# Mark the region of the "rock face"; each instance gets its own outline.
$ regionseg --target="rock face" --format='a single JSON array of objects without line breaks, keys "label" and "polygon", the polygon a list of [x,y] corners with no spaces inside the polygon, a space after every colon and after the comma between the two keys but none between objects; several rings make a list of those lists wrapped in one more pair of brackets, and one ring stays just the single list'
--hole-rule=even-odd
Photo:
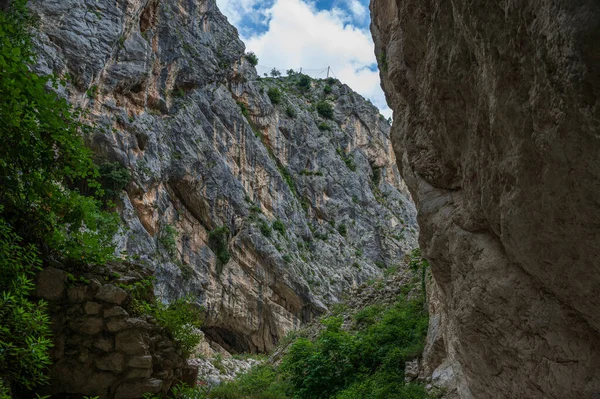
[{"label": "rock face", "polygon": [[[326,81],[312,81],[310,87],[301,90],[295,78],[261,79],[244,55],[244,47],[235,30],[217,8],[213,0],[79,0],[51,1],[31,0],[31,9],[39,16],[38,71],[71,77],[71,84],[59,90],[75,104],[90,111],[90,117],[104,129],[86,138],[100,160],[116,162],[130,170],[133,177],[117,205],[128,228],[119,239],[119,250],[155,271],[158,282],[157,294],[166,301],[191,293],[206,309],[205,335],[230,350],[255,352],[269,350],[287,332],[308,321],[338,299],[342,289],[379,275],[416,244],[415,210],[397,168],[389,136],[390,127],[371,104],[339,82],[330,82],[331,92],[325,93]],[[315,107],[320,100],[333,106],[331,120],[320,117]],[[280,102],[269,99],[269,88],[281,90]]]},{"label": "rock face", "polygon": [[374,0],[371,5],[372,26],[384,89],[396,115],[391,138],[405,179],[417,204],[421,246],[431,262],[435,283],[437,316],[437,343],[430,341],[429,368],[434,369],[448,358],[462,398],[585,398],[600,396],[600,207],[597,199],[600,195],[600,101],[600,5],[597,1],[489,2],[410,0]]}]

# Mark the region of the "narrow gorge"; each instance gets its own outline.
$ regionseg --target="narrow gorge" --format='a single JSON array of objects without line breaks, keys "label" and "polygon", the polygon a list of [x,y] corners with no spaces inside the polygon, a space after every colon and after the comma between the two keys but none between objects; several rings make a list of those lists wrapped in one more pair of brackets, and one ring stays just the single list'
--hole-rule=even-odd
[{"label": "narrow gorge", "polygon": [[[257,74],[257,55],[248,51],[239,31],[212,0],[0,0],[0,128],[4,139],[0,165],[0,399],[45,398],[347,399],[600,398],[600,163],[600,5],[596,0],[515,2],[404,0],[370,0],[370,25],[376,62],[362,70],[378,73],[394,122],[369,100],[336,77],[311,78],[300,69]],[[367,1],[351,0],[329,4],[342,30],[353,30],[349,17],[339,15],[343,3],[357,14]],[[297,0],[323,18],[322,3]],[[258,1],[239,3],[269,18]]]}]

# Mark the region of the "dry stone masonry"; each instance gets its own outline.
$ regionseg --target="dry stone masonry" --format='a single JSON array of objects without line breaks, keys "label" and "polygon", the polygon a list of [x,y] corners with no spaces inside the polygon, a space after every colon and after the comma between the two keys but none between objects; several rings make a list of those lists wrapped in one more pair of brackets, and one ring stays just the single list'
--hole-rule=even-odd
[{"label": "dry stone masonry", "polygon": [[177,345],[151,316],[137,317],[131,313],[131,299],[128,293],[117,285],[124,282],[131,283],[149,277],[146,271],[137,271],[129,264],[91,270],[76,277],[61,268],[49,267],[38,274],[36,296],[48,300],[55,346],[52,350],[51,385],[44,388],[44,393],[65,397],[70,394],[82,394],[101,398],[127,399],[140,398],[144,393],[165,394],[173,384],[182,380],[184,374],[189,368]]}]

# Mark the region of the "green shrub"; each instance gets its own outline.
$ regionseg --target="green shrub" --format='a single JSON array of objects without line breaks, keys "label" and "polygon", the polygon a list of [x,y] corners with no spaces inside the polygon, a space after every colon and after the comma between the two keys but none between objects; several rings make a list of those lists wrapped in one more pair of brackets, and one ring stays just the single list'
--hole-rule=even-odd
[{"label": "green shrub", "polygon": [[37,271],[41,269],[41,261],[38,256],[37,249],[32,245],[23,245],[21,240],[4,220],[0,219],[0,321],[0,387],[4,383],[6,389],[20,387],[31,389],[46,382],[47,378],[44,372],[50,361],[49,350],[52,345],[51,340],[50,322],[47,312],[47,304],[43,301],[33,301],[30,297],[35,289],[33,280]]},{"label": "green shrub", "polygon": [[430,265],[426,258],[422,257],[420,248],[416,248],[410,253],[409,268],[416,273],[421,273],[421,290],[424,300],[426,300],[426,277],[427,271]]},{"label": "green shrub", "polygon": [[297,83],[298,86],[301,90],[306,91],[310,89],[312,80],[309,76],[301,73]]},{"label": "green shrub", "polygon": [[323,117],[328,119],[332,119],[334,114],[333,107],[326,101],[319,101],[316,105],[316,109],[319,114]]},{"label": "green shrub", "polygon": [[280,220],[278,219],[274,221],[272,226],[275,231],[277,231],[283,235],[285,235],[286,229],[284,223]]},{"label": "green shrub", "polygon": [[341,224],[338,226],[338,230],[339,234],[345,237],[347,234],[347,228],[345,224]]},{"label": "green shrub", "polygon": [[297,116],[297,113],[295,109],[291,106],[287,106],[286,108],[286,112],[287,116],[293,119],[294,118]]},{"label": "green shrub", "polygon": [[328,95],[329,94],[332,92],[332,89],[330,85],[325,85],[323,90],[324,94]]},{"label": "green shrub", "polygon": [[353,171],[356,171],[356,164],[354,160],[354,158],[352,154],[346,154],[342,149],[338,148],[336,151],[338,154],[342,159],[348,168]]},{"label": "green shrub", "polygon": [[249,61],[251,65],[255,66],[258,65],[258,58],[254,52],[249,52],[245,54],[245,58]]},{"label": "green shrub", "polygon": [[209,232],[209,245],[217,257],[219,270],[222,270],[222,266],[228,262],[230,258],[230,254],[228,248],[228,240],[230,232],[229,228],[224,225]]},{"label": "green shrub", "polygon": [[292,261],[292,257],[288,254],[286,254],[282,256],[282,258],[286,263],[290,263]]},{"label": "green shrub", "polygon": [[327,84],[331,86],[332,86],[337,83],[337,80],[335,78],[331,77],[330,77],[326,79]]},{"label": "green shrub", "polygon": [[240,101],[237,101],[238,106],[239,106],[242,113],[244,117],[248,118],[250,116],[249,111],[246,104]]},{"label": "green shrub", "polygon": [[281,72],[275,68],[273,68],[270,73],[271,76],[275,78],[276,77],[277,77],[281,76]]},{"label": "green shrub", "polygon": [[330,131],[333,129],[325,122],[321,122],[318,126],[319,129],[325,131]]},{"label": "green shrub", "polygon": [[162,230],[160,234],[158,239],[160,243],[164,246],[167,251],[171,256],[175,255],[177,248],[177,242],[178,232],[174,227],[170,225],[166,225]]},{"label": "green shrub", "polygon": [[281,96],[282,94],[280,90],[276,88],[273,87],[268,90],[267,94],[273,104],[279,104],[281,100]]},{"label": "green shrub", "polygon": [[14,0],[8,13],[0,11],[0,61],[2,72],[0,83],[0,136],[2,140],[0,152],[0,205],[4,206],[3,217],[25,241],[30,242],[59,258],[97,263],[101,263],[114,258],[114,247],[112,239],[118,228],[118,216],[114,213],[103,212],[101,201],[90,196],[82,195],[76,187],[77,183],[83,181],[87,187],[97,188],[99,196],[102,191],[97,181],[98,171],[92,161],[91,154],[84,144],[83,136],[92,132],[92,127],[81,123],[81,112],[76,110],[54,92],[47,90],[46,85],[58,87],[59,80],[51,76],[37,76],[29,67],[34,61],[29,30],[31,23],[24,0]]},{"label": "green shrub", "polygon": [[118,162],[101,163],[98,168],[99,172],[99,176],[98,180],[104,192],[103,195],[105,200],[115,200],[125,188],[131,180],[131,175],[130,171]]},{"label": "green shrub", "polygon": [[265,221],[261,221],[260,226],[260,230],[263,236],[270,238],[272,235],[272,230],[270,225]]}]

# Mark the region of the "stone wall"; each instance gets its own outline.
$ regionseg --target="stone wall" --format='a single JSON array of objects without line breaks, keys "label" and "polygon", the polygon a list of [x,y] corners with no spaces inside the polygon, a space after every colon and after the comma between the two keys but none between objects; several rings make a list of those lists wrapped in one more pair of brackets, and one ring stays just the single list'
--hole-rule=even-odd
[{"label": "stone wall", "polygon": [[130,295],[117,285],[133,283],[150,276],[133,270],[131,265],[114,265],[104,268],[96,268],[87,272],[70,274],[64,267],[48,267],[39,274],[37,280],[37,296],[48,301],[51,317],[55,345],[52,351],[53,365],[50,372],[51,385],[42,392],[61,398],[80,395],[96,396],[113,399],[140,398],[144,393],[163,394],[169,390],[172,384],[180,380],[188,367],[177,345],[151,316],[136,316],[132,310]]}]

